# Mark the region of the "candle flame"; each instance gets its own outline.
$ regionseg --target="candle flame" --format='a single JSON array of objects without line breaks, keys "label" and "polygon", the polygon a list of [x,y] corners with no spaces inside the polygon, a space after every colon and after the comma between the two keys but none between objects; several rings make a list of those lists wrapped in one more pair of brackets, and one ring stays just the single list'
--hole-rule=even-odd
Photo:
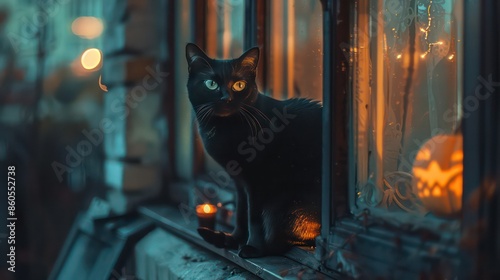
[{"label": "candle flame", "polygon": [[210,213],[211,211],[210,212],[211,209],[209,205],[207,204],[205,204],[203,208],[203,211],[206,213]]}]

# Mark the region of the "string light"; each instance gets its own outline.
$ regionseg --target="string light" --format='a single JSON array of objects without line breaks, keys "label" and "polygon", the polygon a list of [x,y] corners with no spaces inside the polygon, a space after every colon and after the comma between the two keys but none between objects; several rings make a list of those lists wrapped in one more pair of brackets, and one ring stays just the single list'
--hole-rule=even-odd
[{"label": "string light", "polygon": [[443,43],[442,41],[434,42],[429,42],[429,35],[431,31],[432,21],[431,11],[433,2],[434,1],[430,0],[427,9],[427,14],[428,22],[426,28],[420,28],[420,31],[424,33],[424,38],[427,44],[427,49],[421,56],[421,58],[425,58],[432,50],[432,47],[436,45],[442,45]]}]

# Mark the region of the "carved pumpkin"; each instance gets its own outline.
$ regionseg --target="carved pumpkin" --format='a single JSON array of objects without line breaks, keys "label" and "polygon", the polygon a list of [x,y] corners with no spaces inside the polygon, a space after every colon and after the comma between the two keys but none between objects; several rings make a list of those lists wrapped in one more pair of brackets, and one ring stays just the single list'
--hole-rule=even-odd
[{"label": "carved pumpkin", "polygon": [[439,135],[435,136],[429,140],[421,147],[416,156],[413,166],[413,180],[412,184],[413,190],[419,197],[422,201],[425,208],[438,216],[450,217],[459,212],[462,206],[463,178],[463,138],[460,133],[455,135]]}]

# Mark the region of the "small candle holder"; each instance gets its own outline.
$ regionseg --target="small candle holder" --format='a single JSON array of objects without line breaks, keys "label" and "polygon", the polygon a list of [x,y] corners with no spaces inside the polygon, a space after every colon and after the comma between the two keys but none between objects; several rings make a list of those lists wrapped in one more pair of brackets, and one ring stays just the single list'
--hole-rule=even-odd
[{"label": "small candle holder", "polygon": [[205,227],[214,230],[216,218],[217,208],[215,205],[209,204],[202,204],[197,206],[196,207],[196,211],[198,218],[199,227]]}]

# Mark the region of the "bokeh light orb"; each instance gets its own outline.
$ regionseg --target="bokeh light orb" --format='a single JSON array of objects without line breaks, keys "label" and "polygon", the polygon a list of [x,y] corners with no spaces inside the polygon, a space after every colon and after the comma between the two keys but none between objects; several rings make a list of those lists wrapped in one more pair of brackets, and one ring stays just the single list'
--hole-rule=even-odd
[{"label": "bokeh light orb", "polygon": [[102,20],[98,18],[85,16],[86,17],[79,17],[75,19],[72,23],[71,28],[73,33],[78,36],[85,39],[93,39],[99,37],[102,33],[104,28]]},{"label": "bokeh light orb", "polygon": [[99,69],[101,64],[102,58],[102,54],[100,50],[96,48],[91,48],[84,51],[81,57],[81,64],[85,70],[95,70]]}]

